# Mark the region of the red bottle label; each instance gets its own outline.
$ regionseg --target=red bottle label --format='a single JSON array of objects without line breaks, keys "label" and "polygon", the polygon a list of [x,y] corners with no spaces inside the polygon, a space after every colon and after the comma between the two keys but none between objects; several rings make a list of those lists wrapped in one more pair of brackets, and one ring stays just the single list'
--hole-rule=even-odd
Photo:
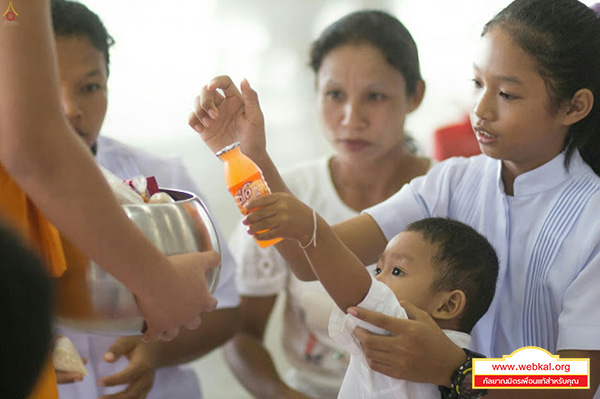
[{"label": "red bottle label", "polygon": [[261,173],[259,172],[242,182],[233,186],[228,188],[240,210],[244,215],[248,213],[245,209],[244,206],[249,200],[260,197],[261,195],[270,194],[270,190],[262,178]]}]

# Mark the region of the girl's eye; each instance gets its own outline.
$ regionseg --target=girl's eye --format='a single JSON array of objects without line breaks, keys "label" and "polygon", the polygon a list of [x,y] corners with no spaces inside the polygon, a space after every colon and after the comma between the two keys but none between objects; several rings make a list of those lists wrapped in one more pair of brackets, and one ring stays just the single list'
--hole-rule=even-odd
[{"label": "girl's eye", "polygon": [[503,98],[507,100],[513,100],[517,98],[517,97],[512,95],[505,92],[500,92],[499,95]]},{"label": "girl's eye", "polygon": [[377,267],[375,270],[375,275],[377,275],[381,274],[382,270],[381,268]]},{"label": "girl's eye", "polygon": [[480,89],[482,86],[481,82],[478,80],[477,79],[473,79],[472,81],[474,86],[476,89]]},{"label": "girl's eye", "polygon": [[392,273],[394,276],[398,276],[402,274],[404,274],[404,273],[400,268],[396,267],[395,267],[392,272]]}]

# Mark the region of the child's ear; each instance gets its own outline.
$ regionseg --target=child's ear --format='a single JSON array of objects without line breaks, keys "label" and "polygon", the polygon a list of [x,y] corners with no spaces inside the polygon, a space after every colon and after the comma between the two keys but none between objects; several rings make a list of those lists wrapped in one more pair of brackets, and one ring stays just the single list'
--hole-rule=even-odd
[{"label": "child's ear", "polygon": [[451,320],[459,318],[463,311],[466,304],[466,296],[462,290],[455,290],[453,291],[444,292],[440,297],[440,302],[438,306],[431,315],[435,319]]},{"label": "child's ear", "polygon": [[563,123],[566,127],[574,124],[585,118],[590,112],[593,106],[594,100],[594,95],[589,89],[585,88],[579,90],[574,94],[569,103],[565,114]]}]

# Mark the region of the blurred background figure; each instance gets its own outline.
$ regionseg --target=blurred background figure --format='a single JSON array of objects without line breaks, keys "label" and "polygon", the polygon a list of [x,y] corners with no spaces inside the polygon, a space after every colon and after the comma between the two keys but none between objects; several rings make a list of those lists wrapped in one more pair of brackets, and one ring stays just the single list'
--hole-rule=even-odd
[{"label": "blurred background figure", "polygon": [[[182,331],[179,337],[168,343],[142,344],[140,337],[112,337],[88,334],[67,330],[58,330],[61,334],[71,339],[81,356],[88,359],[87,369],[90,375],[86,377],[77,374],[57,372],[60,397],[64,399],[91,398],[122,393],[125,397],[137,399],[201,398],[201,390],[197,374],[190,367],[182,364],[198,358],[225,342],[236,331],[238,298],[234,283],[234,262],[219,227],[215,226],[218,232],[221,249],[221,274],[215,294],[219,302],[217,310],[202,316],[202,325],[194,331]],[[52,0],[52,14],[58,59],[62,106],[64,114],[75,131],[91,150],[99,164],[122,179],[131,179],[137,176],[155,176],[160,186],[192,192],[201,196],[200,191],[178,159],[159,157],[112,138],[103,138],[100,133],[108,105],[109,48],[114,43],[99,17],[84,5],[74,1]]]},{"label": "blurred background figure", "polygon": [[16,235],[0,222],[0,319],[3,323],[0,332],[0,398],[25,399],[32,389],[48,357],[52,339],[51,316],[53,299],[50,278],[39,258],[18,239]]}]

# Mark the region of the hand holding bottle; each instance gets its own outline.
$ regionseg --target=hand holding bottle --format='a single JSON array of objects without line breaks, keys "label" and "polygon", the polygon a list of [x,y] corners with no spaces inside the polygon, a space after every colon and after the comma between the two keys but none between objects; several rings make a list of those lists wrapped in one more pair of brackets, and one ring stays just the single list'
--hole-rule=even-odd
[{"label": "hand holding bottle", "polygon": [[[253,159],[263,157],[266,153],[266,146],[263,115],[260,107],[257,94],[250,86],[247,80],[243,80],[240,87],[241,93],[237,88],[229,76],[220,76],[212,79],[210,83],[203,88],[201,93],[195,100],[194,110],[189,118],[189,125],[198,132],[210,149],[215,152],[235,142],[240,142],[242,151]],[[222,95],[218,90],[222,91]]]},{"label": "hand holding bottle", "polygon": [[[248,211],[246,207],[247,203],[262,196],[270,195],[271,192],[263,176],[261,171],[256,164],[241,151],[239,141],[220,150],[215,154],[223,161],[225,172],[225,177],[227,186],[242,214],[246,215]],[[276,238],[266,241],[262,241],[256,240],[263,249],[280,241],[281,238]]]},{"label": "hand holding bottle", "polygon": [[247,208],[250,212],[243,220],[243,224],[248,226],[248,234],[253,236],[258,240],[270,240],[274,237],[279,237],[296,240],[303,246],[310,242],[314,233],[314,227],[313,210],[291,194],[285,193],[275,193],[268,196],[258,198],[248,202]]}]

